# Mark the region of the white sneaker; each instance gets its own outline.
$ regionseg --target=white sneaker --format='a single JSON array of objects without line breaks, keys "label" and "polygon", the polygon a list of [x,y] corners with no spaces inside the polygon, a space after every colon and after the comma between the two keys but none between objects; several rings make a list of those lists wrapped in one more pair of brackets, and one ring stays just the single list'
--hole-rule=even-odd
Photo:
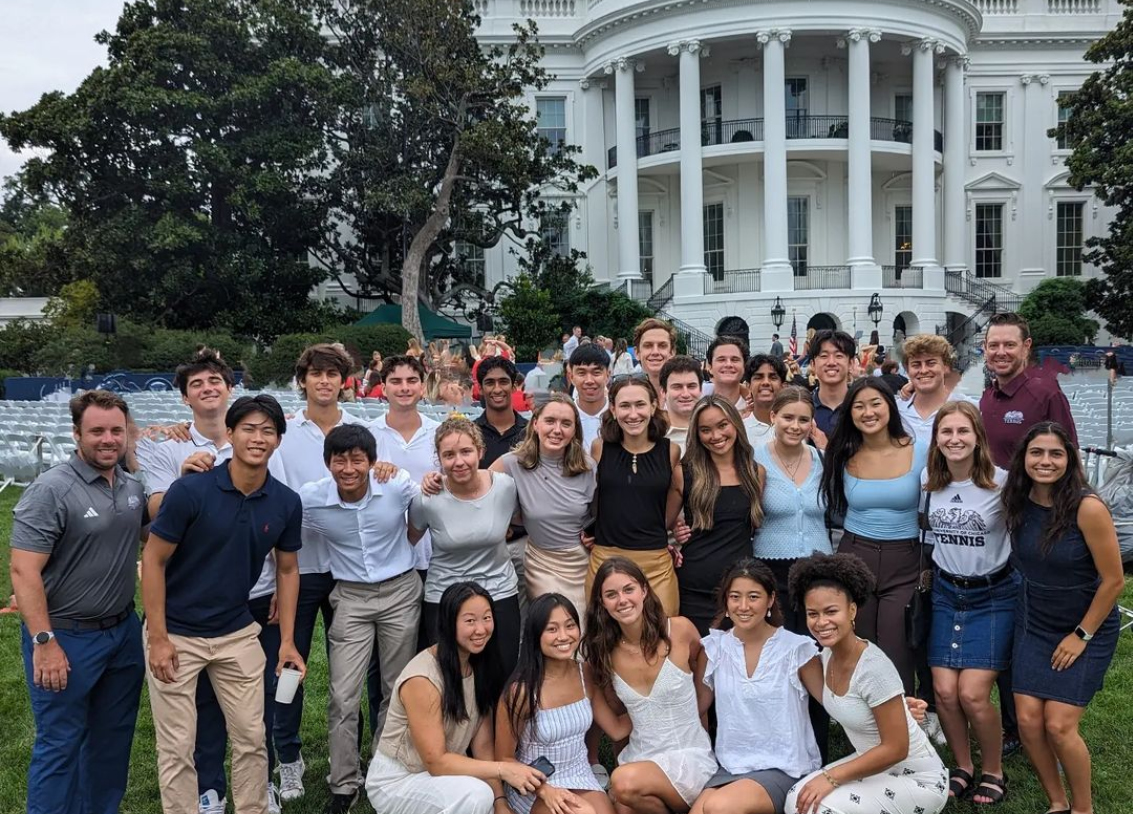
[{"label": "white sneaker", "polygon": [[267,806],[268,814],[281,814],[281,805],[278,791],[274,783],[269,783],[268,790]]},{"label": "white sneaker", "polygon": [[927,712],[924,721],[920,726],[925,733],[936,745],[941,746],[946,745],[947,741],[940,725],[938,715],[933,712]]},{"label": "white sneaker", "polygon": [[294,763],[279,763],[277,770],[280,776],[279,795],[283,801],[292,801],[303,797],[305,790],[302,779],[305,772],[305,765],[301,753]]},{"label": "white sneaker", "polygon": [[210,789],[199,796],[198,810],[199,814],[225,814],[226,808],[226,798],[220,797],[215,789]]}]

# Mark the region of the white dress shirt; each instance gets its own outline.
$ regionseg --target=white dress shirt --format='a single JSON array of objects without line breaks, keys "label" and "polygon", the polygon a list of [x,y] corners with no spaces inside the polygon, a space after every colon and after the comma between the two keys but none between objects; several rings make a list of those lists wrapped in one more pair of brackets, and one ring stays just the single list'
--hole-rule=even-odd
[{"label": "white dress shirt", "polygon": [[[269,472],[297,493],[304,485],[324,479],[330,475],[324,461],[324,445],[326,436],[316,422],[307,418],[305,408],[287,421],[287,428],[279,447],[273,454],[269,462]],[[315,541],[308,545],[305,541],[299,553],[299,573],[326,573],[330,571],[329,555],[324,546]],[[366,425],[362,421],[341,410],[337,426],[348,424]],[[378,458],[383,460],[381,439],[377,438]]]},{"label": "white dress shirt", "polygon": [[580,425],[584,450],[589,454],[593,441],[599,437],[602,419],[609,408],[609,403],[608,399],[597,415],[592,416],[585,412],[578,403],[576,397],[575,401],[579,411]]},{"label": "white dress shirt", "polygon": [[330,571],[336,580],[375,584],[406,573],[415,567],[415,554],[406,536],[406,511],[419,488],[403,468],[384,485],[371,476],[368,491],[361,501],[353,503],[343,502],[332,476],[304,485],[299,492],[303,505],[302,546],[314,545],[328,552]]},{"label": "white dress shirt", "polygon": [[[440,423],[424,415],[420,415],[421,425],[408,442],[402,437],[401,433],[387,424],[387,415],[382,415],[370,424],[370,428],[377,438],[383,451],[380,457],[406,471],[414,483],[419,483],[425,474],[439,469],[434,446],[434,434]],[[416,569],[427,570],[431,554],[431,537],[427,532],[415,546]]]},{"label": "white dress shirt", "polygon": [[[927,448],[931,448],[932,442],[932,428],[939,409],[932,412],[929,416],[922,418],[914,406],[916,395],[915,393],[907,400],[898,400],[898,410],[906,431]],[[953,392],[949,397],[948,401],[967,401],[978,406],[977,402],[961,394]]]}]

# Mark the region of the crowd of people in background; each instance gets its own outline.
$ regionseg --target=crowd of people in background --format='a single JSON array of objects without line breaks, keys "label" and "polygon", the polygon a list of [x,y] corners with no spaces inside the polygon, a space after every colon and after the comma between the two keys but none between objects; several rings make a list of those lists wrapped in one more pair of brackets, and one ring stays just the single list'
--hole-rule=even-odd
[{"label": "crowd of people in background", "polygon": [[[673,325],[647,318],[625,338],[589,337],[573,325],[524,378],[504,335],[486,336],[466,357],[441,340],[368,362],[365,372],[340,345],[314,344],[297,359],[294,379],[306,405],[289,417],[269,394],[237,397],[229,365],[207,348],[177,370],[176,383],[193,416],[190,424],[139,435],[118,395],[90,390],[71,401],[77,452],[29,485],[15,509],[11,560],[36,737],[29,776],[28,812],[117,812],[125,790],[142,682],[149,686],[162,808],[172,814],[250,814],[275,814],[307,792],[301,723],[311,696],[276,697],[317,658],[328,661],[329,814],[347,813],[363,793],[382,814],[814,814],[935,814],[952,798],[994,807],[1011,791],[1002,759],[1022,745],[1054,812],[1091,813],[1091,757],[1078,726],[1115,653],[1123,575],[1112,516],[1084,479],[1071,410],[1055,379],[1031,368],[1029,326],[1018,314],[996,314],[988,325],[984,348],[991,384],[977,401],[958,394],[952,347],[938,335],[909,336],[896,360],[840,331],[809,332],[800,354],[787,353],[776,335],[765,353],[752,354],[743,338],[717,336],[703,360],[680,354]],[[359,396],[387,402],[383,416],[366,424],[339,405]],[[841,727],[851,751],[832,759],[831,719]],[[440,423],[418,409],[425,399],[455,407]],[[137,552],[145,532],[140,565],[144,626],[134,607]],[[362,765],[365,724],[374,735],[372,760]],[[613,745],[614,767],[599,760],[602,737]],[[483,409],[473,420],[459,410],[475,401]],[[321,624],[326,653],[311,651]],[[231,745],[231,783],[223,769]]]}]

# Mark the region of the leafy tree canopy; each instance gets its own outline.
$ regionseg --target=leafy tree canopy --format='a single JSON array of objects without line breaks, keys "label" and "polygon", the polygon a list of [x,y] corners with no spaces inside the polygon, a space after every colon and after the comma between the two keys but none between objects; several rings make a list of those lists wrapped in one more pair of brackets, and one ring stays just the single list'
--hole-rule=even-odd
[{"label": "leafy tree canopy", "polygon": [[67,224],[67,214],[63,209],[43,198],[34,199],[20,183],[18,178],[7,178],[0,193],[0,295],[13,297],[28,296],[43,296],[56,292],[69,279],[63,243],[63,238]]},{"label": "leafy tree canopy", "polygon": [[1121,336],[1133,336],[1133,142],[1129,139],[1133,130],[1133,6],[1125,4],[1124,16],[1116,27],[1087,50],[1086,60],[1108,66],[1092,74],[1068,102],[1069,114],[1067,121],[1050,131],[1051,136],[1063,136],[1074,149],[1066,163],[1070,173],[1069,183],[1079,190],[1090,187],[1105,204],[1117,210],[1105,236],[1091,239],[1084,259],[1100,268],[1105,275],[1089,282],[1088,297],[1094,311],[1105,319],[1107,330]]},{"label": "leafy tree canopy", "polygon": [[1025,297],[1018,311],[1028,321],[1034,346],[1092,343],[1099,327],[1096,321],[1085,316],[1087,309],[1087,285],[1077,278],[1063,277],[1044,280]]}]

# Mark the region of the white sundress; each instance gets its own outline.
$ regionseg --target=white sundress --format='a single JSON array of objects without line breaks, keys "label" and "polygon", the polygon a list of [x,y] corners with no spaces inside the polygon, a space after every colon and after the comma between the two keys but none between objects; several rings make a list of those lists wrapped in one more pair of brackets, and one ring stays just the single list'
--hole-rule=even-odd
[{"label": "white sundress", "polygon": [[648,695],[640,695],[614,672],[613,679],[615,692],[629,714],[633,727],[627,746],[618,757],[619,765],[642,761],[651,761],[661,769],[683,800],[691,806],[718,768],[708,735],[700,723],[693,675],[686,673],[666,658]]}]

